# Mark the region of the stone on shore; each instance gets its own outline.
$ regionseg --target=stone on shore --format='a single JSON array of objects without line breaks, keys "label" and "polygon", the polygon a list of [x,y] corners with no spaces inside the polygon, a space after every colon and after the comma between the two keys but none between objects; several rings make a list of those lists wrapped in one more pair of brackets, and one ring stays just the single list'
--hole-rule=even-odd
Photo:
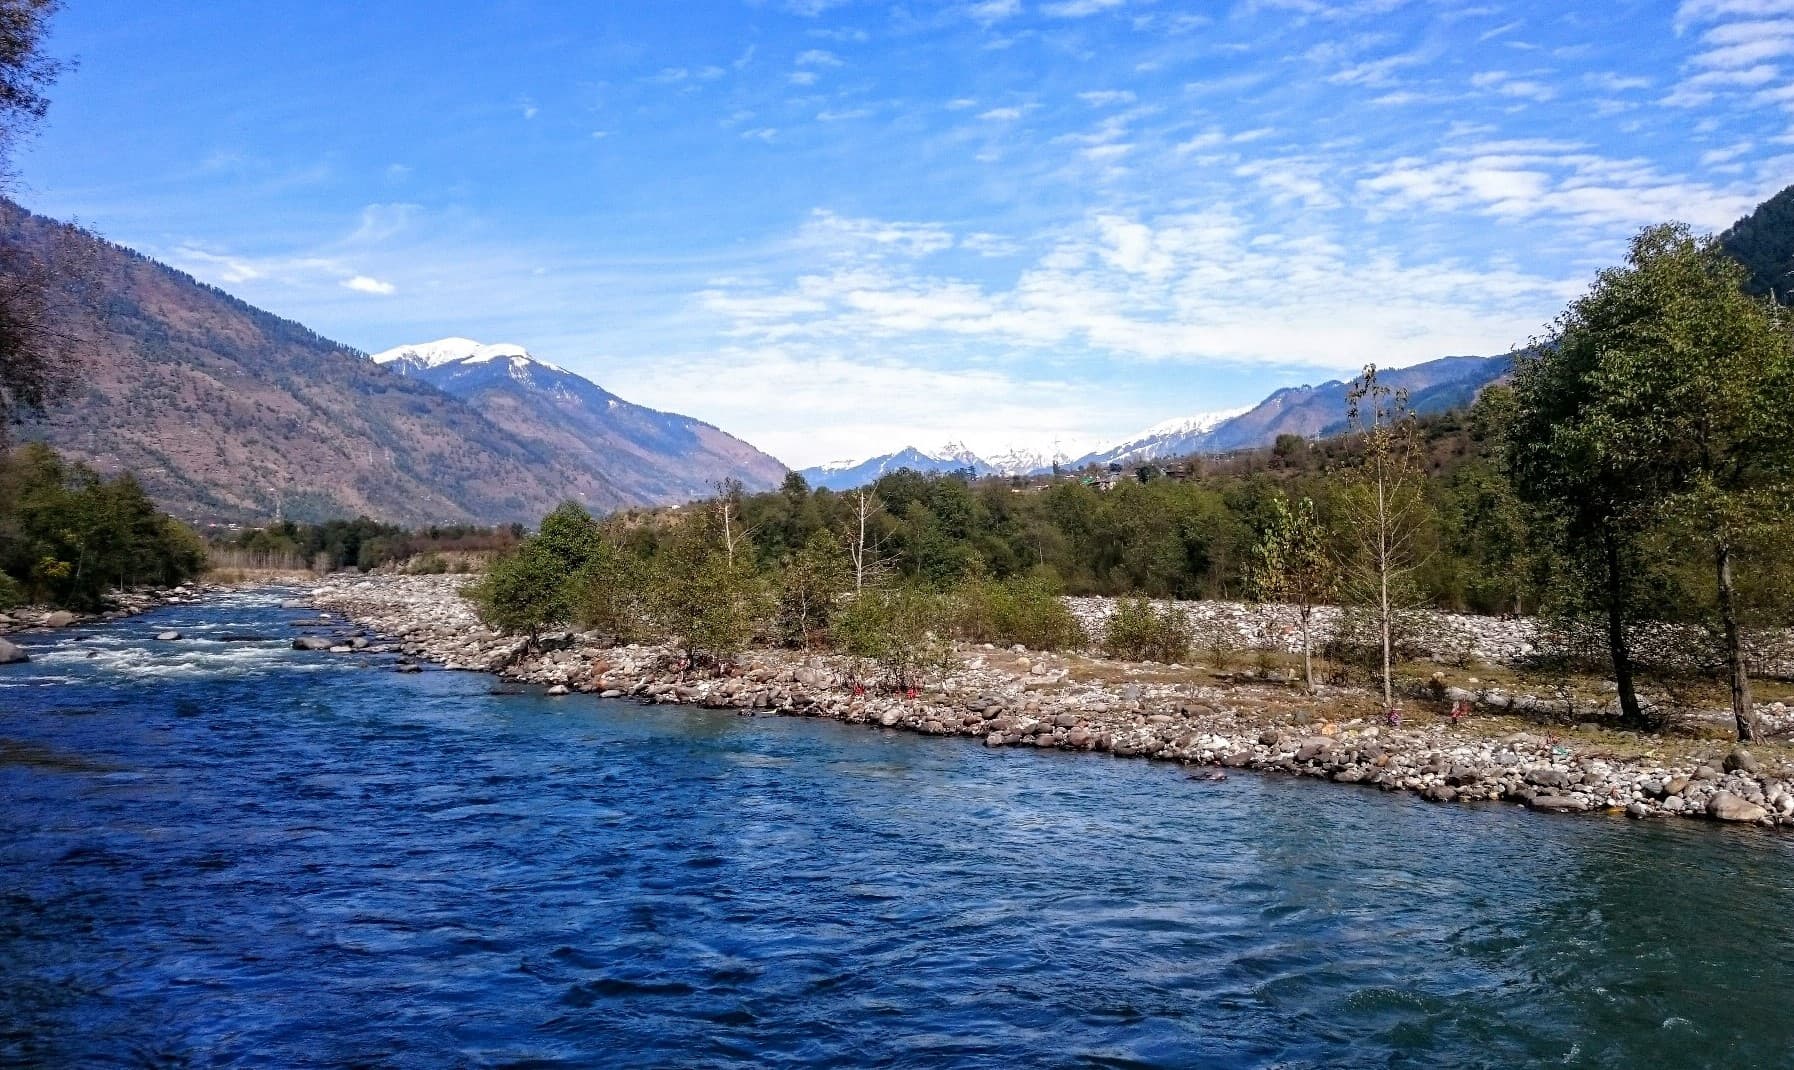
[{"label": "stone on shore", "polygon": [[1716,793],[1708,802],[1707,809],[1709,816],[1717,820],[1731,822],[1758,822],[1769,816],[1766,809],[1742,798],[1729,791],[1722,790]]},{"label": "stone on shore", "polygon": [[43,619],[43,626],[50,628],[65,628],[75,623],[78,619],[77,615],[69,611],[59,610],[47,614]]},{"label": "stone on shore", "polygon": [[306,651],[329,651],[333,645],[330,640],[312,636],[302,636],[292,640],[292,649]]},{"label": "stone on shore", "polygon": [[24,651],[16,645],[0,637],[0,664],[12,664],[26,662],[30,660]]}]

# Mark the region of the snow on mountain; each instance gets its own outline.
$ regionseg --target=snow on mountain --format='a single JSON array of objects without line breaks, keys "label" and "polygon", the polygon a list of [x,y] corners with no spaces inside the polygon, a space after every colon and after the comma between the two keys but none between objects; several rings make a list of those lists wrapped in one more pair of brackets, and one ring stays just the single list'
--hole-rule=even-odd
[{"label": "snow on mountain", "polygon": [[1201,449],[1201,439],[1226,422],[1251,410],[1252,406],[1233,409],[1201,413],[1162,421],[1121,442],[1099,447],[1073,462],[1073,468],[1089,464],[1129,463],[1182,455]]},{"label": "snow on mountain", "polygon": [[602,472],[627,501],[674,502],[703,497],[719,479],[739,479],[752,490],[774,487],[787,470],[774,459],[702,421],[629,403],[578,374],[532,356],[521,345],[486,344],[459,336],[395,347],[369,358],[395,373],[421,381],[462,400],[516,436],[557,457],[581,459],[591,470]]},{"label": "snow on mountain", "polygon": [[396,364],[403,372],[415,372],[439,368],[451,364],[477,365],[505,359],[515,366],[536,364],[555,371],[565,371],[554,365],[532,357],[524,347],[513,343],[486,344],[459,336],[443,338],[430,342],[398,346],[369,356],[373,362],[381,365]]}]

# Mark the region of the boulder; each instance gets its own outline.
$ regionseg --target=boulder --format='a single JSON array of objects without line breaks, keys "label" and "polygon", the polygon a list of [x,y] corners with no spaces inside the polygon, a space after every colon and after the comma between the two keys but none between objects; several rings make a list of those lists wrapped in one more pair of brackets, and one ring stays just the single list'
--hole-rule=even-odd
[{"label": "boulder", "polygon": [[564,696],[569,694],[569,688],[563,684],[557,684],[547,689],[546,694],[550,696]]},{"label": "boulder", "polygon": [[306,651],[329,651],[333,645],[330,640],[313,636],[302,636],[292,640],[292,649]]},{"label": "boulder", "polygon": [[1536,810],[1556,812],[1576,812],[1585,810],[1589,807],[1586,800],[1570,795],[1543,794],[1533,796],[1526,804]]},{"label": "boulder", "polygon": [[1768,817],[1768,811],[1763,807],[1750,802],[1728,791],[1721,791],[1716,793],[1707,803],[1707,814],[1717,820],[1731,822],[1756,822]]},{"label": "boulder", "polygon": [[174,630],[167,630],[159,633],[154,637],[156,641],[177,641],[182,639],[182,633]]},{"label": "boulder", "polygon": [[1335,747],[1336,743],[1332,738],[1323,736],[1316,736],[1304,740],[1296,752],[1295,761],[1308,761]]},{"label": "boulder", "polygon": [[0,664],[12,664],[26,662],[29,658],[22,649],[4,638],[0,638]]},{"label": "boulder", "polygon": [[43,626],[51,628],[64,628],[74,624],[78,618],[76,614],[65,610],[59,610],[47,614],[43,619]]},{"label": "boulder", "polygon": [[1734,748],[1728,753],[1723,762],[1723,767],[1726,772],[1758,773],[1760,769],[1760,763],[1744,748],[1740,746]]}]

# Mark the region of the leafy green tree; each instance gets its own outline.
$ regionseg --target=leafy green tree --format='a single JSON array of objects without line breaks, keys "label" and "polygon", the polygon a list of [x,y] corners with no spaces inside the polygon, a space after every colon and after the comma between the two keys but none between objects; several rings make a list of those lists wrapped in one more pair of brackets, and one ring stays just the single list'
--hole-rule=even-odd
[{"label": "leafy green tree", "polygon": [[1302,651],[1305,683],[1311,692],[1315,686],[1312,661],[1311,625],[1314,608],[1332,597],[1337,587],[1337,568],[1328,544],[1327,534],[1317,516],[1313,500],[1304,498],[1293,507],[1282,497],[1274,499],[1256,553],[1253,574],[1255,590],[1261,599],[1291,606],[1297,615]]},{"label": "leafy green tree", "polygon": [[500,634],[526,634],[533,646],[542,631],[568,622],[572,613],[570,575],[564,561],[538,541],[529,538],[512,553],[496,561],[480,581],[466,589],[465,596],[472,601],[481,620]]},{"label": "leafy green tree", "polygon": [[573,618],[582,629],[608,637],[620,643],[637,642],[651,633],[649,605],[648,571],[645,563],[635,555],[601,538],[586,561],[570,579]]},{"label": "leafy green tree", "polygon": [[[1634,238],[1625,266],[1602,271],[1590,293],[1571,306],[1559,323],[1555,349],[1529,371],[1527,396],[1552,415],[1568,410],[1549,440],[1521,447],[1543,490],[1594,482],[1609,517],[1638,525],[1677,520],[1705,546],[1711,565],[1733,714],[1740,740],[1753,740],[1758,734],[1741,634],[1735,573],[1738,550],[1778,515],[1794,483],[1794,321],[1784,308],[1744,293],[1745,271],[1709,240],[1698,239],[1682,224],[1649,227]],[[1566,462],[1586,466],[1580,475],[1559,473]]]},{"label": "leafy green tree", "polygon": [[778,627],[781,639],[789,646],[809,648],[820,637],[825,637],[842,598],[852,587],[851,565],[840,544],[825,532],[817,531],[796,554],[787,559],[778,576]]},{"label": "leafy green tree", "polygon": [[837,645],[847,654],[876,664],[886,685],[899,690],[919,687],[950,670],[957,660],[945,633],[950,622],[948,597],[928,584],[911,581],[859,591],[835,618],[834,635]]},{"label": "leafy green tree", "polygon": [[597,524],[581,506],[571,501],[562,503],[543,520],[536,534],[525,539],[513,552],[497,561],[483,579],[465,591],[483,622],[504,634],[527,634],[534,645],[543,630],[571,622],[579,589],[576,579],[600,551],[601,540]]},{"label": "leafy green tree", "polygon": [[669,534],[650,563],[647,604],[650,617],[659,633],[676,641],[691,664],[724,660],[745,648],[766,615],[766,591],[747,554],[726,549],[722,538],[720,512],[684,518]]}]

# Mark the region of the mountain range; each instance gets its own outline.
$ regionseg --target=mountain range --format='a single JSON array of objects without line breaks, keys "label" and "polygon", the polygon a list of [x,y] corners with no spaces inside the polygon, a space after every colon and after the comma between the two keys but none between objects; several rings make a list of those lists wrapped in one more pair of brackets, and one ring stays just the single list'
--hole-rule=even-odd
[{"label": "mountain range", "polygon": [[779,462],[704,423],[631,405],[570,373],[530,359],[520,349],[482,370],[472,350],[431,370],[377,361],[130,250],[0,200],[0,244],[56,249],[81,261],[91,295],[86,313],[51,328],[82,337],[78,393],[19,430],[103,471],[131,470],[163,508],[197,521],[262,522],[274,517],[317,519],[360,514],[406,524],[534,522],[561,500],[575,499],[595,510],[676,502],[707,493],[711,481],[736,477],[752,489],[772,486],[785,472]]},{"label": "mountain range", "polygon": [[[1167,420],[1115,444],[1101,447],[1076,458],[1060,458],[1060,469],[1075,471],[1091,465],[1134,464],[1204,453],[1218,453],[1271,445],[1284,433],[1312,439],[1345,430],[1348,383],[1335,379],[1325,383],[1278,389],[1254,406]],[[910,448],[860,461],[844,462],[802,470],[811,485],[843,490],[868,484],[887,472],[907,468],[930,474],[969,469],[976,475],[1029,475],[1050,471],[1052,460],[1012,450],[1000,461],[981,458],[957,442],[935,452]],[[1408,391],[1411,406],[1417,413],[1433,414],[1468,405],[1484,387],[1507,376],[1513,367],[1512,354],[1490,357],[1450,356],[1405,368],[1380,370],[1378,379],[1387,386]]]},{"label": "mountain range", "polygon": [[389,349],[369,358],[377,365],[428,384],[468,403],[516,438],[580,467],[603,472],[632,504],[696,499],[711,494],[717,481],[735,477],[751,490],[777,485],[787,469],[771,457],[701,421],[629,403],[573,372],[531,356],[523,347],[512,344],[485,345],[467,338],[449,337],[432,342]]}]

